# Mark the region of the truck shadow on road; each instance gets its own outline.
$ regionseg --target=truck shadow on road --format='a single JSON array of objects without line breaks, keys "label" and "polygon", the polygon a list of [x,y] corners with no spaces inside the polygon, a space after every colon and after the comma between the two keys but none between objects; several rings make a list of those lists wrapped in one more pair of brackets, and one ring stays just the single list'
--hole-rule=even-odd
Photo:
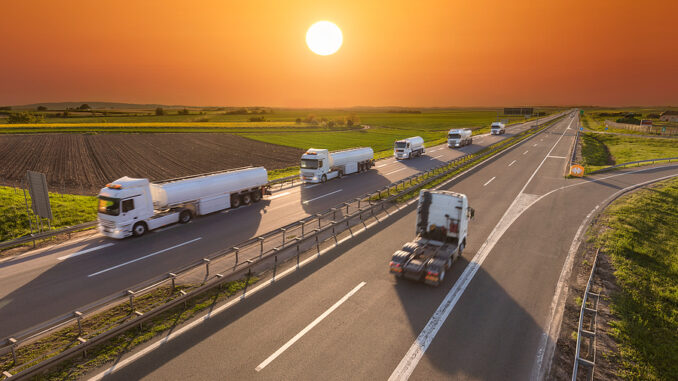
[{"label": "truck shadow on road", "polygon": [[[529,380],[537,355],[537,349],[544,333],[542,328],[524,306],[532,304],[532,300],[518,301],[481,266],[438,331],[413,374],[414,379],[464,379],[468,378],[486,380]],[[451,273],[440,287],[435,289],[420,283],[399,279],[395,287],[412,329],[417,335],[425,328],[429,320],[455,283],[469,264],[467,259],[462,258],[453,264]],[[406,348],[400,356],[405,356]]]}]

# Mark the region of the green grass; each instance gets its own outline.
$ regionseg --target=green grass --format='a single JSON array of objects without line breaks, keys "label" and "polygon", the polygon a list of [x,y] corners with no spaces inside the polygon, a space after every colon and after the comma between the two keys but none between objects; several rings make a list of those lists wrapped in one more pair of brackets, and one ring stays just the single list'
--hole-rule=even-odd
[{"label": "green grass", "polygon": [[[167,311],[144,323],[142,328],[135,327],[101,344],[89,349],[87,358],[78,358],[66,361],[47,373],[35,378],[41,380],[76,380],[88,372],[114,361],[137,346],[174,328],[194,317],[203,311],[236,294],[245,287],[245,279],[226,283],[221,289],[214,288],[188,301],[186,307],[182,304]],[[56,332],[17,350],[18,364],[25,364],[38,356],[76,345],[79,334],[75,325]],[[82,320],[83,337],[106,330],[113,321],[121,322],[134,317],[130,313],[129,304],[124,303]],[[188,291],[195,286],[178,286],[174,292],[170,293],[170,287],[161,287],[135,300],[135,311],[148,311],[179,296],[181,289]],[[0,372],[15,368],[11,354],[0,356]],[[249,285],[258,282],[258,276],[249,278]],[[19,370],[26,368],[22,365]]]},{"label": "green grass", "polygon": [[598,244],[610,258],[615,269],[614,275],[620,290],[618,294],[612,296],[611,309],[615,319],[611,324],[611,335],[618,342],[619,355],[616,359],[619,376],[624,379],[637,380],[678,380],[678,234],[678,179],[672,179],[652,188],[641,191],[619,200],[609,207],[600,223],[609,227],[598,236]]},{"label": "green grass", "polygon": [[[667,138],[648,138],[614,135],[607,135],[588,133],[581,134],[582,142],[582,153],[584,165],[587,172],[593,171],[614,164],[619,164],[628,162],[660,158],[678,157],[678,140]],[[609,160],[606,160],[606,152],[609,151]]]},{"label": "green grass", "polygon": [[[26,205],[23,191],[18,188],[4,187],[0,186],[0,241],[14,239],[28,234],[31,232],[26,210]],[[97,212],[96,207],[96,197],[50,193],[50,199],[53,217],[52,228],[57,228],[76,225],[82,223],[95,220]],[[31,204],[30,195],[26,192],[29,208]],[[35,217],[33,217],[32,222],[35,226]]]}]

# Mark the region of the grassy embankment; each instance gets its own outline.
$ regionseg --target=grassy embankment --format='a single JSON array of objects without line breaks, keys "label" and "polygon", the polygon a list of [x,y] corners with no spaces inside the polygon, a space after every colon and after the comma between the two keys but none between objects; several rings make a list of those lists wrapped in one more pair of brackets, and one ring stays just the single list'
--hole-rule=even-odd
[{"label": "grassy embankment", "polygon": [[[29,234],[31,230],[26,212],[26,204],[23,191],[17,188],[5,187],[0,186],[0,241],[14,239]],[[50,198],[53,217],[52,228],[58,228],[75,225],[96,219],[96,197],[50,193]],[[28,204],[30,208],[31,203],[30,196],[27,192]],[[33,228],[35,233],[35,221],[33,216]],[[45,224],[44,229],[48,228]]]},{"label": "grassy embankment", "polygon": [[619,292],[611,298],[611,310],[616,320],[611,322],[610,333],[618,344],[618,353],[610,358],[616,366],[618,376],[624,379],[641,380],[678,380],[678,234],[678,179],[674,178],[649,189],[643,190],[621,199],[611,205],[600,220],[602,234],[597,237],[598,244],[611,259]]},{"label": "grassy embankment", "polygon": [[[188,301],[161,314],[139,327],[132,328],[122,334],[92,348],[88,349],[86,358],[78,357],[67,361],[45,374],[38,376],[38,380],[74,380],[80,378],[86,373],[118,359],[121,355],[150,340],[179,326],[197,315],[236,294],[245,287],[245,279],[226,283],[222,288],[214,288]],[[16,370],[10,353],[0,357],[0,371],[7,371],[11,369],[16,372],[30,366],[30,361],[42,355],[50,353],[49,357],[59,352],[59,348],[68,348],[78,345],[78,336],[86,337],[109,329],[112,322],[123,322],[129,319],[134,319],[136,315],[130,313],[129,304],[124,303],[82,320],[83,331],[81,336],[76,325],[62,329],[35,342],[17,349],[18,364],[26,364]],[[161,287],[141,297],[135,299],[135,311],[146,312],[181,295],[179,289],[187,292],[195,286],[177,286],[174,292],[170,292],[170,287]],[[256,283],[259,279],[253,276],[249,280],[249,285]]]},{"label": "grassy embankment", "polygon": [[678,157],[678,141],[674,139],[658,138],[639,138],[627,136],[594,134],[595,133],[584,133],[581,135],[582,147],[582,160],[587,173],[596,170],[607,167],[611,165],[635,161],[661,158]]}]

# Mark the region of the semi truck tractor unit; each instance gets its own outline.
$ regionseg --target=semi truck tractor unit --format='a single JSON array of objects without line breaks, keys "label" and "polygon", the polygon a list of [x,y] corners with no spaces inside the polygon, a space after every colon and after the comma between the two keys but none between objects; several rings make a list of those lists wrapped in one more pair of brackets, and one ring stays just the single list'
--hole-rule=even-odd
[{"label": "semi truck tractor unit", "polygon": [[396,141],[394,144],[394,155],[397,160],[404,159],[410,159],[413,157],[417,157],[421,156],[424,152],[424,139],[418,136]]},{"label": "semi truck tractor unit", "polygon": [[451,129],[448,133],[448,147],[452,148],[455,147],[459,147],[467,145],[472,144],[472,131],[469,129]]},{"label": "semi truck tractor unit", "polygon": [[109,237],[120,239],[131,235],[140,236],[151,230],[175,223],[187,223],[195,216],[207,214],[259,201],[267,191],[268,178],[266,169],[262,167],[248,167],[221,172],[192,176],[153,183],[147,179],[124,177],[106,185],[99,193],[98,219],[100,232]]},{"label": "semi truck tractor unit", "polygon": [[395,251],[389,264],[390,272],[398,278],[405,278],[417,281],[423,281],[427,284],[437,286],[443,281],[446,272],[451,266],[455,259],[461,255],[466,244],[468,224],[474,213],[473,209],[469,207],[467,197],[462,194],[450,191],[430,190],[422,190],[419,195],[416,228],[416,237],[414,241],[406,243],[401,250]]},{"label": "semi truck tractor unit", "polygon": [[493,122],[491,126],[491,134],[494,135],[505,134],[505,124],[501,122]]},{"label": "semi truck tractor unit", "polygon": [[331,152],[326,149],[309,149],[301,156],[300,173],[300,177],[303,182],[310,183],[323,183],[328,180],[337,177],[358,172],[363,172],[369,170],[374,164],[374,156],[372,148],[356,148]]}]

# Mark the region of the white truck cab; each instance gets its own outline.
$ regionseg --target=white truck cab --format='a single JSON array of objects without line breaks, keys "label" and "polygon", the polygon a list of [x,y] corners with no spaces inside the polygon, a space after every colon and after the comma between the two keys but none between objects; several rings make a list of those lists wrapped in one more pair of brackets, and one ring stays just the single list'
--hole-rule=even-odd
[{"label": "white truck cab", "polygon": [[449,148],[465,146],[465,145],[472,144],[472,131],[469,129],[451,129],[448,133],[448,137],[447,142]]},{"label": "white truck cab", "polygon": [[491,126],[491,134],[494,135],[505,134],[505,124],[501,122],[493,122]]},{"label": "white truck cab", "polygon": [[123,177],[108,185],[100,191],[98,208],[99,230],[102,234],[115,238],[122,238],[133,234],[131,227],[137,222],[152,218],[154,212],[149,179]]}]

